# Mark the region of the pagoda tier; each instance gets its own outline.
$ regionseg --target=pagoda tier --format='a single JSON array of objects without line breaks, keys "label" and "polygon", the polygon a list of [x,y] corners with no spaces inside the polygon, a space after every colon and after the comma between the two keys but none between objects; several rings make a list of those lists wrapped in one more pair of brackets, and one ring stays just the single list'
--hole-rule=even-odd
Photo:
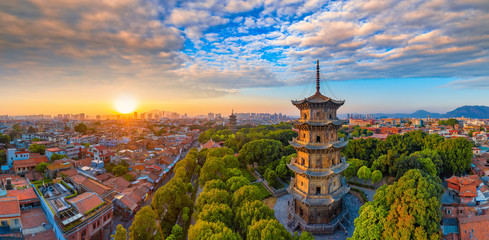
[{"label": "pagoda tier", "polygon": [[307,151],[312,150],[326,150],[332,148],[340,149],[346,146],[348,142],[346,141],[338,141],[326,143],[327,144],[321,143],[315,143],[302,141],[298,140],[295,138],[293,138],[293,141],[289,141],[290,145],[294,147],[297,150]]},{"label": "pagoda tier", "polygon": [[296,164],[297,162],[297,158],[292,158],[290,163],[286,165],[296,174],[305,174],[305,178],[312,177],[323,177],[331,175],[340,174],[344,171],[345,171],[349,164],[347,163],[345,158],[341,158],[340,163],[333,165],[329,165],[329,167],[325,168],[322,167],[320,168],[316,166],[308,167],[301,166],[300,164]]},{"label": "pagoda tier", "polygon": [[[291,185],[289,186],[288,191],[296,200],[309,206],[325,206],[333,204],[335,201],[339,201],[347,194],[350,189],[346,184],[343,178],[340,183],[341,185],[330,194],[312,194],[304,192],[295,186]],[[294,181],[293,177],[290,181]]]}]

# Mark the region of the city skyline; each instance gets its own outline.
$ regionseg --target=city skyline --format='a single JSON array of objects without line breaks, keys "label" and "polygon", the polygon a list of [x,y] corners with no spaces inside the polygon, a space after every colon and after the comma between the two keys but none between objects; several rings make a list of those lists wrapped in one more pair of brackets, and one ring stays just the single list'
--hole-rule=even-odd
[{"label": "city skyline", "polygon": [[487,44],[489,36],[485,23],[489,18],[487,1],[472,1],[468,3],[445,1],[368,1],[354,0],[333,2],[313,1],[284,3],[280,1],[190,1],[176,2],[104,1],[95,4],[89,1],[23,1],[0,2],[0,74],[2,89],[0,114],[22,115],[44,113],[48,114],[84,112],[89,115],[116,113],[114,101],[121,96],[129,96],[137,100],[136,112],[159,109],[196,115],[214,112],[230,113],[232,108],[240,112],[279,112],[289,115],[294,113],[289,100],[302,98],[313,92],[315,60],[320,60],[323,81],[327,82],[333,93],[325,89],[325,95],[347,100],[348,104],[338,113],[384,113],[413,112],[420,109],[443,113],[464,105],[483,105],[488,103],[489,75]]}]

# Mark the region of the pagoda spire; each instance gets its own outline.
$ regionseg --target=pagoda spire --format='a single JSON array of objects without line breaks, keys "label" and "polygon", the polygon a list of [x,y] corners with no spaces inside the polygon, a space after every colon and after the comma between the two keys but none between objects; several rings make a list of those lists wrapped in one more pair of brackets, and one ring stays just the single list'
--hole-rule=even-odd
[{"label": "pagoda spire", "polygon": [[317,69],[316,76],[316,88],[318,94],[320,91],[320,75],[319,60],[317,60],[317,67],[316,71]]}]

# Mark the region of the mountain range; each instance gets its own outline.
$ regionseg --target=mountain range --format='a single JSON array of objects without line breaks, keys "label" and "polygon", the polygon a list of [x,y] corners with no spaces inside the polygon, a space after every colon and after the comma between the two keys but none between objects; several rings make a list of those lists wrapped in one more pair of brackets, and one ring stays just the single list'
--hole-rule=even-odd
[{"label": "mountain range", "polygon": [[487,106],[478,105],[470,106],[466,105],[455,109],[444,114],[440,113],[434,113],[423,110],[419,110],[413,113],[407,114],[409,113],[403,113],[387,114],[381,113],[373,114],[374,117],[379,118],[426,118],[430,115],[430,118],[451,118],[462,117],[484,119],[489,119],[489,107]]}]

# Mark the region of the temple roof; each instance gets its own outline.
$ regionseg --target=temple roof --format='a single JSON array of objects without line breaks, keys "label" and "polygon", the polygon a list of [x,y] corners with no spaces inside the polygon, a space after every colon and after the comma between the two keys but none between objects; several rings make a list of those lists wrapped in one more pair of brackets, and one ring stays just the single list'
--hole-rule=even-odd
[{"label": "temple roof", "polygon": [[325,168],[324,170],[320,171],[315,171],[310,169],[304,170],[298,167],[294,164],[287,164],[288,168],[290,169],[296,173],[301,174],[305,174],[309,176],[320,177],[327,176],[333,174],[339,174],[343,172],[349,165],[350,164],[342,162],[330,168]]},{"label": "temple roof", "polygon": [[302,100],[291,100],[292,104],[297,105],[305,103],[324,103],[331,102],[338,105],[343,105],[345,101],[344,100],[342,101],[332,99],[327,97],[323,95],[318,91],[313,95],[309,97]]},{"label": "temple roof", "polygon": [[299,143],[295,141],[289,141],[290,145],[291,145],[296,148],[300,148],[304,147],[304,148],[321,150],[322,149],[327,149],[332,147],[337,148],[341,148],[346,146],[348,142],[349,141],[338,141],[328,144],[324,144],[318,145],[308,144],[304,145]]}]

